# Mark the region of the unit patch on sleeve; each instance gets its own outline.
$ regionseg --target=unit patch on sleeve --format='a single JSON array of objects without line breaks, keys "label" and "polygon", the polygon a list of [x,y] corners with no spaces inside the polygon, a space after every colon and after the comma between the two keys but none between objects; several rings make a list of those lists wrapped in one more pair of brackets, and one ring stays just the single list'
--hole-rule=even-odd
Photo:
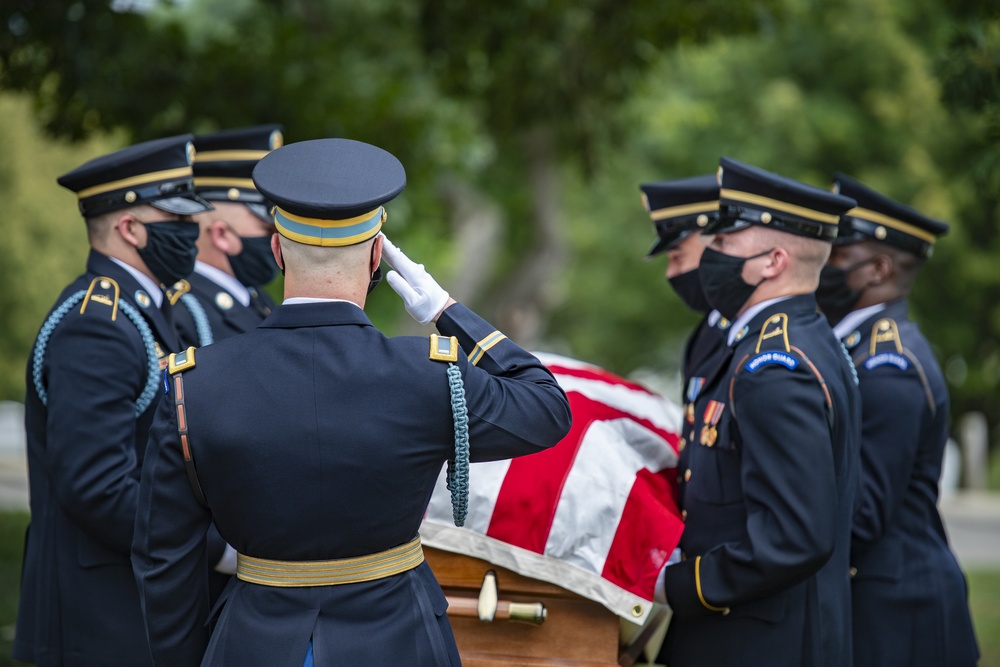
[{"label": "unit patch on sleeve", "polygon": [[753,373],[760,368],[764,366],[775,364],[781,365],[791,370],[798,366],[799,360],[793,355],[789,353],[780,351],[771,351],[761,353],[751,359],[745,364],[745,368],[748,372]]}]

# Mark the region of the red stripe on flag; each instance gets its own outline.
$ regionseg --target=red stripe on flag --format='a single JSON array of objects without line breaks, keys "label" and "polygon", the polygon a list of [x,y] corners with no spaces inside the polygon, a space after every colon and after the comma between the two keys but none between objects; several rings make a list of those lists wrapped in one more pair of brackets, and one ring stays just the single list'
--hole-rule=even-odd
[{"label": "red stripe on flag", "polygon": [[659,572],[679,543],[684,526],[667,477],[673,474],[674,469],[662,472],[654,472],[644,469],[638,473],[623,510],[621,518],[605,562],[602,577],[624,589],[647,599],[652,599],[655,585]]},{"label": "red stripe on flag", "polygon": [[577,368],[554,365],[548,365],[547,367],[556,376],[562,375],[592,380],[600,381],[607,384],[624,386],[650,395],[655,394],[647,388],[639,384],[627,380],[609,372],[599,368]]},{"label": "red stripe on flag", "polygon": [[593,422],[624,418],[631,419],[661,436],[676,450],[678,435],[662,429],[645,420],[589,398],[575,391],[567,392],[573,418],[571,430],[564,439],[554,447],[532,455],[512,459],[498,494],[487,535],[503,542],[542,554],[549,535],[557,506],[567,476],[573,464],[581,442],[587,430]]}]

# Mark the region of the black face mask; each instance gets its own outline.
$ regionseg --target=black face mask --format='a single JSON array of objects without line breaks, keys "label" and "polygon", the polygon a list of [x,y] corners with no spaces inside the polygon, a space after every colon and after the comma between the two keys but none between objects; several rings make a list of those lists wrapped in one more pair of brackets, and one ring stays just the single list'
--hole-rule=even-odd
[{"label": "black face mask", "polygon": [[[382,272],[380,264],[372,274],[370,280],[367,290],[367,294],[370,295],[382,280]],[[369,267],[374,258],[374,247],[375,243],[373,242],[371,249]]]},{"label": "black face mask", "polygon": [[856,291],[849,288],[847,284],[847,279],[850,273],[876,258],[872,257],[861,261],[845,269],[830,265],[824,265],[821,271],[819,285],[816,292],[817,305],[827,318],[830,325],[834,326],[850,313],[859,300],[864,290]]},{"label": "black face mask", "polygon": [[740,310],[755,290],[761,283],[750,285],[743,280],[741,275],[744,264],[749,260],[766,255],[774,248],[749,257],[735,257],[717,251],[707,247],[702,255],[699,270],[703,290],[708,303],[724,317],[730,320],[735,320]]},{"label": "black face mask", "polygon": [[695,268],[689,271],[667,279],[671,286],[687,307],[696,312],[707,313],[712,309],[706,297],[702,286],[699,269]]},{"label": "black face mask", "polygon": [[242,253],[229,257],[230,265],[237,280],[245,286],[262,286],[273,280],[278,270],[271,248],[271,239],[269,235],[257,237],[240,237],[243,245]]},{"label": "black face mask", "polygon": [[154,276],[164,285],[169,286],[192,273],[197,255],[196,243],[200,230],[198,223],[172,220],[154,222],[142,222],[147,232],[147,242],[145,247],[137,249],[140,256]]}]

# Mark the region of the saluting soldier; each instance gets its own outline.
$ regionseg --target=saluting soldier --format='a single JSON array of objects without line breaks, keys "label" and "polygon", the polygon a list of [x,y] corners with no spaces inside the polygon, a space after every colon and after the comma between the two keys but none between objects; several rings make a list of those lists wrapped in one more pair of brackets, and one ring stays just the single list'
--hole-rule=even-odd
[{"label": "saluting soldier", "polygon": [[274,279],[278,271],[270,246],[271,237],[275,231],[270,213],[271,205],[252,184],[252,171],[258,160],[284,143],[281,126],[272,124],[228,130],[193,137],[196,153],[193,169],[196,194],[213,203],[213,210],[195,216],[201,230],[198,242],[198,254],[194,271],[178,289],[179,307],[175,309],[175,320],[182,346],[202,346],[253,329],[269,314],[274,303],[262,288]]},{"label": "saluting soldier", "polygon": [[[375,146],[344,139],[325,139],[284,145],[261,160],[252,174],[257,188],[276,205],[273,250],[285,273],[285,301],[255,330],[171,358],[168,391],[152,429],[140,495],[133,558],[155,665],[182,665],[460,665],[447,615],[447,602],[422,553],[418,531],[434,486],[446,461],[458,524],[463,520],[468,462],[509,458],[552,447],[569,431],[569,403],[550,372],[534,357],[448,295],[428,273],[379,234],[387,213],[383,205],[404,189],[406,172],[396,158]],[[383,253],[395,269],[387,278],[417,322],[435,321],[441,336],[386,338],[367,318],[362,308]],[[210,639],[204,625],[209,610],[204,588],[205,527],[212,521],[238,553],[237,577],[223,592],[217,624]]]},{"label": "saluting soldier", "polygon": [[151,664],[130,557],[141,467],[149,427],[162,391],[162,372],[168,352],[178,349],[163,288],[192,271],[198,227],[191,217],[211,207],[193,193],[190,134],[141,143],[95,159],[58,178],[59,184],[76,193],[91,248],[85,272],[63,291],[39,332],[27,369],[26,426],[31,519],[27,537],[13,658],[41,665],[134,666]]},{"label": "saluting soldier", "polygon": [[841,220],[839,233],[816,298],[852,356],[859,378],[862,401],[862,469],[859,504],[854,517],[852,549],[852,573],[855,667],[914,667],[937,665],[956,667],[976,665],[979,654],[969,611],[967,583],[950,548],[937,507],[943,456],[948,437],[949,401],[945,381],[927,340],[909,316],[908,298],[919,271],[931,254],[937,238],[947,232],[949,226],[889,198],[846,175],[836,175],[834,189],[858,202]]},{"label": "saluting soldier", "polygon": [[[666,253],[668,258],[665,275],[670,286],[688,308],[704,316],[686,341],[682,363],[682,382],[684,422],[679,447],[680,453],[678,470],[686,469],[687,445],[695,439],[693,431],[695,402],[708,377],[717,370],[727,352],[726,335],[730,322],[709,305],[701,285],[699,266],[702,253],[712,236],[702,233],[718,220],[719,200],[719,184],[715,174],[690,178],[641,184],[644,205],[654,223],[657,239],[646,255],[647,259]],[[678,475],[679,496],[683,494],[684,484],[683,475]]]},{"label": "saluting soldier", "polygon": [[721,159],[719,222],[708,230],[716,236],[702,255],[699,271],[708,303],[733,323],[727,335],[729,362],[706,383],[695,404],[695,442],[689,443],[683,511],[682,561],[662,571],[665,599],[674,611],[661,659],[671,666],[703,665],[842,666],[851,663],[849,555],[851,517],[857,488],[860,402],[852,367],[812,296],[837,229],[838,217],[855,204],[852,199],[773,174],[728,158]]}]

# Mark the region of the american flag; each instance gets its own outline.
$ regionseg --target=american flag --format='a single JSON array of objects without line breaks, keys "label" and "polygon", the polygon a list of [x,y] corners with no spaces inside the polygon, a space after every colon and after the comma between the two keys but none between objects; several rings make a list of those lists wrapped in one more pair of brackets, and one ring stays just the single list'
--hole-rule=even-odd
[{"label": "american flag", "polygon": [[516,459],[470,465],[469,513],[463,528],[454,527],[450,497],[443,474],[434,493],[420,533],[426,545],[483,559],[523,575],[552,583],[602,604],[621,617],[642,624],[650,611],[656,577],[679,542],[683,524],[675,500],[678,442],[682,419],[681,408],[656,392],[595,366],[565,357],[535,353],[550,369],[568,396],[573,416],[573,428],[559,444],[549,450]]}]

